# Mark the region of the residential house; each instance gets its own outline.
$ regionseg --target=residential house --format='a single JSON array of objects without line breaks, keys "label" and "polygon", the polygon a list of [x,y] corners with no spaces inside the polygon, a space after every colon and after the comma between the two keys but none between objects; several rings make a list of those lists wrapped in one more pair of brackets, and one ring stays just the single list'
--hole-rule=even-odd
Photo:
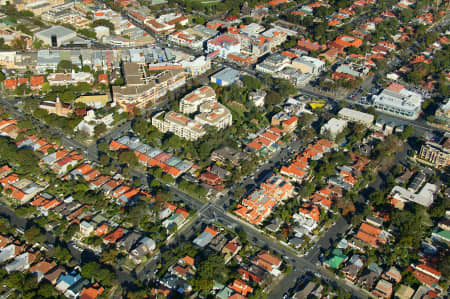
[{"label": "residential house", "polygon": [[324,262],[324,265],[329,268],[333,269],[337,269],[347,258],[347,256],[343,254],[342,250],[340,249],[335,248]]},{"label": "residential house", "polygon": [[4,267],[7,273],[18,272],[22,272],[28,269],[33,262],[34,262],[36,257],[37,257],[38,253],[29,251],[27,251],[17,256],[8,264]]},{"label": "residential house", "polygon": [[62,273],[59,277],[56,284],[55,288],[60,292],[64,293],[65,292],[78,281],[82,278],[80,274],[75,271],[70,272],[72,273]]},{"label": "residential house", "polygon": [[399,284],[402,279],[402,276],[400,272],[396,267],[392,266],[382,275],[382,278],[388,281],[394,282]]},{"label": "residential house", "polygon": [[104,288],[99,285],[100,284],[94,283],[92,286],[83,288],[83,289],[80,294],[80,299],[95,299],[99,296],[104,292]]},{"label": "residential house", "polygon": [[253,292],[253,288],[245,283],[244,281],[239,279],[236,279],[228,286],[232,289],[245,297],[247,297],[247,295]]},{"label": "residential house", "polygon": [[87,279],[81,278],[68,288],[64,293],[65,296],[69,298],[79,298],[83,289],[89,285],[90,284],[88,280]]},{"label": "residential house", "polygon": [[41,261],[32,266],[29,270],[29,271],[31,274],[35,274],[37,277],[37,281],[39,282],[49,273],[57,267],[57,264],[54,262]]},{"label": "residential house", "polygon": [[116,244],[118,240],[119,240],[123,237],[128,233],[128,231],[120,227],[114,231],[104,237],[103,236],[103,241],[106,245],[111,244]]},{"label": "residential house", "polygon": [[373,226],[367,223],[363,223],[357,233],[353,241],[349,245],[356,249],[364,252],[366,247],[373,247],[378,248],[381,244],[386,244],[389,238],[389,234],[381,229]]},{"label": "residential house", "polygon": [[276,256],[266,251],[261,251],[250,261],[254,264],[262,268],[268,272],[276,276],[280,275],[281,273],[279,269],[282,263],[282,260]]},{"label": "residential house", "polygon": [[203,248],[210,243],[213,239],[219,232],[217,231],[213,228],[208,226],[205,229],[198,237],[193,240],[193,243],[201,248]]},{"label": "residential house", "polygon": [[383,271],[383,269],[376,264],[375,263],[371,263],[363,273],[358,280],[359,284],[367,288],[367,289],[371,289],[374,287],[375,283],[381,275]]},{"label": "residential house", "polygon": [[58,266],[52,270],[46,274],[45,274],[44,278],[48,281],[53,285],[56,285],[60,276],[66,273],[66,271],[63,267],[59,266]]},{"label": "residential house", "polygon": [[140,264],[145,256],[149,254],[155,250],[156,248],[156,244],[151,238],[147,237],[143,237],[136,245],[134,249],[132,250],[131,251],[131,257],[136,264]]},{"label": "residential house", "polygon": [[237,236],[235,238],[227,243],[222,249],[222,254],[224,254],[224,256],[225,264],[226,264],[242,249],[242,245]]},{"label": "residential house", "polygon": [[422,283],[426,285],[431,287],[435,284],[438,284],[440,279],[442,275],[443,274],[432,267],[423,263],[418,263],[420,264],[412,265],[413,271],[414,276]]},{"label": "residential house", "polygon": [[353,282],[355,282],[358,277],[359,272],[361,271],[364,265],[364,261],[362,257],[356,254],[354,254],[350,259],[347,264],[340,272],[344,273],[347,279]]},{"label": "residential house", "polygon": [[387,299],[392,297],[391,296],[393,292],[393,284],[383,279],[380,279],[372,292],[373,296],[374,295],[378,298],[383,298]]}]

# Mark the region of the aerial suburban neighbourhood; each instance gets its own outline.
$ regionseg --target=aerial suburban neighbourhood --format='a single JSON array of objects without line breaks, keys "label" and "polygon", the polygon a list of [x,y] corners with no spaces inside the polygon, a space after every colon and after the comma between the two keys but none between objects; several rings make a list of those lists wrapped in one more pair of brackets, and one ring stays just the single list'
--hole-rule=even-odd
[{"label": "aerial suburban neighbourhood", "polygon": [[12,0],[0,2],[0,298],[140,299],[144,298],[295,299],[312,298],[390,298],[409,299],[448,298],[450,282],[450,1],[400,0]]}]

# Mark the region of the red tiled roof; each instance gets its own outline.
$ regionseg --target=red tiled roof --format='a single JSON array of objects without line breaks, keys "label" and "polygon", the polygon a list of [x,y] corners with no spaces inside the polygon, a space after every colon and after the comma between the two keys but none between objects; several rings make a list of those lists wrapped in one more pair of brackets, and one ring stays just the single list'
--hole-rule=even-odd
[{"label": "red tiled roof", "polygon": [[30,85],[33,86],[41,86],[44,82],[44,76],[30,76]]}]

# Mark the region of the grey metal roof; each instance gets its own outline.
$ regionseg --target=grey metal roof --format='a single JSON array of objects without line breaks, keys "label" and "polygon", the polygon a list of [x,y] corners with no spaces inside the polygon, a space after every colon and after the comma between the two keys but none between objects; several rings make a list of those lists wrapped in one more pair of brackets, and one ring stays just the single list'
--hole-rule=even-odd
[{"label": "grey metal roof", "polygon": [[53,27],[43,30],[37,33],[37,35],[43,36],[49,38],[51,38],[52,35],[56,35],[57,37],[61,37],[66,35],[70,35],[75,33],[74,31],[64,27],[60,26],[53,26]]}]

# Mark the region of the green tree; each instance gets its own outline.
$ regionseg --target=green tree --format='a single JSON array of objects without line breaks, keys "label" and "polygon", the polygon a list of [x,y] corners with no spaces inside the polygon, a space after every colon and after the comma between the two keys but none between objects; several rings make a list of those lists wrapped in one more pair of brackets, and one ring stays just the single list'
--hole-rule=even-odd
[{"label": "green tree", "polygon": [[93,23],[93,27],[104,26],[109,28],[110,32],[113,32],[115,28],[113,22],[112,24],[109,20],[103,19],[98,19],[100,20],[95,20]]},{"label": "green tree", "polygon": [[113,280],[115,280],[115,273],[110,270],[96,262],[90,262],[82,266],[81,271],[81,275],[84,277],[88,279],[93,279],[98,281],[102,284],[107,286],[111,286],[113,284]]},{"label": "green tree", "polygon": [[57,295],[56,289],[51,285],[48,281],[44,280],[39,285],[37,293],[39,297],[44,298],[55,298]]},{"label": "green tree", "polygon": [[132,166],[137,165],[138,161],[138,160],[136,156],[132,151],[124,151],[119,154],[119,159],[118,159],[120,164],[125,164],[129,166]]},{"label": "green tree", "polygon": [[58,262],[58,263],[63,264],[67,264],[72,258],[72,256],[66,247],[57,246],[54,251],[53,255]]},{"label": "green tree", "polygon": [[57,67],[58,71],[63,71],[68,72],[66,71],[71,71],[73,67],[72,62],[67,60],[62,60],[58,63]]},{"label": "green tree", "polygon": [[102,123],[98,125],[94,128],[94,133],[96,137],[98,137],[105,133],[107,130],[107,126],[103,123]]},{"label": "green tree", "polygon": [[36,225],[34,225],[24,231],[24,237],[27,243],[32,244],[40,243],[42,244],[45,240],[45,235],[41,228]]},{"label": "green tree", "polygon": [[78,225],[74,223],[74,224],[69,225],[69,226],[65,232],[64,234],[64,238],[66,241],[70,241],[77,232],[79,232],[79,225]]},{"label": "green tree", "polygon": [[409,125],[407,126],[406,126],[404,130],[401,134],[401,138],[404,140],[406,140],[410,138],[414,133],[414,129]]},{"label": "green tree", "polygon": [[44,82],[42,85],[42,92],[46,93],[50,90],[50,86],[49,82]]},{"label": "green tree", "polygon": [[265,104],[270,105],[276,105],[281,103],[282,99],[281,95],[277,92],[272,90],[269,90],[266,96],[265,100]]},{"label": "green tree", "polygon": [[100,154],[99,161],[101,165],[105,166],[109,165],[110,161],[110,157],[109,159],[108,155],[104,154]]},{"label": "green tree", "polygon": [[250,91],[252,91],[260,89],[262,84],[261,85],[261,81],[257,78],[249,75],[247,75],[242,78],[242,82],[243,82],[245,87]]}]

